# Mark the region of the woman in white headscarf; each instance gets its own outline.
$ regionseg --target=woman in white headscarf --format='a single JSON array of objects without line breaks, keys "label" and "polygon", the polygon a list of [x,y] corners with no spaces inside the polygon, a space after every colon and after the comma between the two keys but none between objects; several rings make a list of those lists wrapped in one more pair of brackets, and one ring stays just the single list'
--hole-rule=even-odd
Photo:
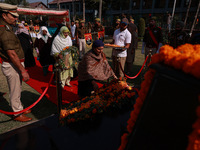
[{"label": "woman in white headscarf", "polygon": [[35,42],[34,46],[37,52],[38,50],[39,54],[39,61],[41,65],[43,67],[43,71],[45,77],[46,76],[48,72],[49,65],[54,64],[54,59],[50,54],[51,50],[52,38],[50,34],[49,33],[48,29],[44,26],[43,25],[40,29],[40,31],[37,36]]},{"label": "woman in white headscarf", "polygon": [[61,74],[61,79],[63,89],[66,83],[67,86],[71,86],[70,83],[71,77],[73,77],[73,68],[71,67],[72,63],[72,57],[70,52],[65,52],[63,57],[62,53],[61,55],[61,51],[65,48],[69,46],[72,46],[72,41],[70,35],[69,37],[70,32],[68,28],[66,26],[62,26],[64,27],[61,27],[59,34],[57,35],[53,41],[52,45],[51,54],[52,55],[56,58],[59,59],[64,59],[65,64],[66,66],[64,67],[68,69],[62,71]]},{"label": "woman in white headscarf", "polygon": [[26,28],[22,23],[20,24],[19,24],[17,29],[15,33],[19,39],[23,50],[24,52],[25,57],[25,61],[24,63],[25,67],[31,67],[35,66],[36,62],[35,64],[35,60],[33,54],[33,42],[29,34],[28,29],[26,29]]}]

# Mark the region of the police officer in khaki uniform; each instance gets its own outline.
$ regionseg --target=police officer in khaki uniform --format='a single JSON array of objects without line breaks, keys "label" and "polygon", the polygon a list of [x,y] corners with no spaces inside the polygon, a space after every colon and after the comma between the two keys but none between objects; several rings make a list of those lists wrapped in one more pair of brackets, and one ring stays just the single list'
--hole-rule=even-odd
[{"label": "police officer in khaki uniform", "polygon": [[[146,31],[145,29],[145,34],[143,39],[142,50],[142,54],[145,54],[145,59],[151,50],[152,55],[159,51],[159,50],[162,45],[163,41],[162,30],[161,28],[156,26],[156,17],[153,17],[149,19],[149,27],[147,27]],[[146,66],[149,62],[147,60]]]},{"label": "police officer in khaki uniform", "polygon": [[93,30],[93,36],[92,34],[93,38],[92,36],[93,40],[98,40],[99,39],[98,34],[98,32],[103,31],[104,31],[104,27],[101,25],[101,21],[100,18],[97,18],[96,17],[95,22],[92,32]]},{"label": "police officer in khaki uniform", "polygon": [[[19,40],[12,30],[12,29],[11,25],[15,25],[18,16],[17,11],[17,6],[4,3],[0,3],[0,57],[1,57],[3,61],[2,66],[2,71],[3,73],[6,77],[9,89],[10,95],[10,103],[12,108],[14,112],[17,112],[23,110],[23,107],[20,100],[21,96],[22,78],[23,78],[25,82],[29,80],[29,75],[25,69],[24,66],[24,54]],[[22,114],[16,115],[14,116],[13,120],[24,122],[32,120],[32,118],[30,118],[24,115],[31,112],[30,109]]]},{"label": "police officer in khaki uniform", "polygon": [[104,31],[104,27],[101,25],[101,21],[100,18],[97,18],[95,19],[94,32]]},{"label": "police officer in khaki uniform", "polygon": [[79,45],[79,59],[81,60],[85,53],[86,47],[85,36],[83,35],[87,33],[87,30],[85,26],[85,22],[86,21],[82,20],[80,22],[80,27],[78,27],[76,31],[77,31],[76,34],[77,45]]}]

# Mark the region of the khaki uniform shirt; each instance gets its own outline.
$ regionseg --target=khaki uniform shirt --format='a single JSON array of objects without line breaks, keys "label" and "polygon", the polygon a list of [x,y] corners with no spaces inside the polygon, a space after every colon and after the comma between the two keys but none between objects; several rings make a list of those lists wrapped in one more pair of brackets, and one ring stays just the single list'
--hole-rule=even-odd
[{"label": "khaki uniform shirt", "polygon": [[95,25],[94,28],[94,32],[104,31],[104,29],[102,25],[99,26]]},{"label": "khaki uniform shirt", "polygon": [[77,30],[77,34],[79,39],[84,39],[85,38],[84,35],[85,33],[86,35],[87,31],[85,27],[81,28],[83,27],[79,27]]},{"label": "khaki uniform shirt", "polygon": [[24,57],[24,53],[19,40],[12,30],[12,27],[8,24],[1,18],[0,19],[0,57],[5,61],[10,61],[10,59],[7,53],[7,50],[15,50],[16,53],[19,58],[19,59],[23,59]]}]

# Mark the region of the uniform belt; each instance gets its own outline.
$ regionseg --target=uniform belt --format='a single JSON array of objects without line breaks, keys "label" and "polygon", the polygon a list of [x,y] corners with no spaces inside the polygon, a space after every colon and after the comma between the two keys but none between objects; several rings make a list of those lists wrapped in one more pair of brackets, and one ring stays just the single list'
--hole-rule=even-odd
[{"label": "uniform belt", "polygon": [[[20,62],[24,62],[26,60],[24,59],[20,59]],[[5,62],[13,63],[9,60],[5,61],[4,59],[4,63]]]},{"label": "uniform belt", "polygon": [[79,39],[86,39],[83,37],[81,38],[80,36]]}]

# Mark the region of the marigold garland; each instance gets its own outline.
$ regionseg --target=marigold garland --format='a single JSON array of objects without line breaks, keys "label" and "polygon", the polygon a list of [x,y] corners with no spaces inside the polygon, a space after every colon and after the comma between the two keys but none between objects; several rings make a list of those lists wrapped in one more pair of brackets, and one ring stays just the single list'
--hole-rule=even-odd
[{"label": "marigold garland", "polygon": [[[79,59],[78,52],[78,48],[74,46],[69,46],[71,47],[67,46],[69,47],[65,47],[60,53],[63,57],[63,59],[59,59],[59,64],[60,66],[63,70],[68,69],[75,67],[77,68],[78,64],[78,60],[79,62],[78,57]],[[73,61],[71,66],[66,67],[64,63],[64,61],[66,56],[65,55],[66,52],[70,53],[72,57],[72,59]],[[55,56],[57,56],[60,54],[58,53],[56,53]]]},{"label": "marigold garland", "polygon": [[119,148],[119,150],[121,150],[125,149],[126,145],[127,144],[129,135],[132,131],[140,111],[142,107],[144,101],[146,97],[148,91],[151,84],[151,82],[154,76],[155,72],[153,69],[149,69],[147,73],[146,73],[144,77],[146,79],[142,82],[141,87],[141,89],[138,94],[139,94],[139,96],[136,100],[136,102],[133,107],[134,107],[134,110],[130,113],[130,117],[128,121],[127,122],[127,129],[128,133],[125,133],[121,138],[121,144]]},{"label": "marigold garland", "polygon": [[[192,127],[193,127],[193,131],[192,132],[189,136],[189,143],[187,149],[188,150],[199,150],[200,148],[200,106],[198,106],[196,110],[196,113],[198,118],[195,123],[194,123]],[[200,95],[198,98],[198,99],[200,103]]]},{"label": "marigold garland", "polygon": [[[173,47],[166,45],[162,47],[161,48],[158,54],[153,55],[151,61],[150,65],[152,64],[159,63],[163,63],[176,69],[181,70],[186,73],[194,76],[199,79],[200,79],[200,73],[199,69],[200,65],[200,45],[197,45],[185,44],[180,46],[176,49],[173,49]],[[141,88],[139,92],[139,96],[136,100],[136,102],[134,105],[134,110],[131,112],[129,120],[127,122],[127,129],[128,133],[125,133],[121,138],[121,144],[118,150],[124,150],[128,141],[129,135],[130,135],[132,131],[137,118],[142,106],[147,94],[153,78],[155,73],[155,71],[151,69],[150,69],[146,72],[145,76],[145,80],[141,83]],[[198,118],[197,120],[193,125],[194,130],[193,131],[189,137],[189,142],[187,150],[199,150],[200,148],[200,105],[197,109],[197,114]],[[200,101],[200,96],[199,99]]]},{"label": "marigold garland", "polygon": [[113,80],[108,84],[104,84],[104,86],[98,89],[92,96],[83,98],[83,99],[77,101],[66,105],[66,108],[61,110],[61,113],[60,118],[61,122],[66,121],[69,123],[75,122],[93,117],[95,114],[99,114],[107,110],[112,107],[113,108],[119,108],[125,104],[130,104],[132,99],[135,94],[135,92],[133,88],[127,85],[126,81],[118,80]]}]

